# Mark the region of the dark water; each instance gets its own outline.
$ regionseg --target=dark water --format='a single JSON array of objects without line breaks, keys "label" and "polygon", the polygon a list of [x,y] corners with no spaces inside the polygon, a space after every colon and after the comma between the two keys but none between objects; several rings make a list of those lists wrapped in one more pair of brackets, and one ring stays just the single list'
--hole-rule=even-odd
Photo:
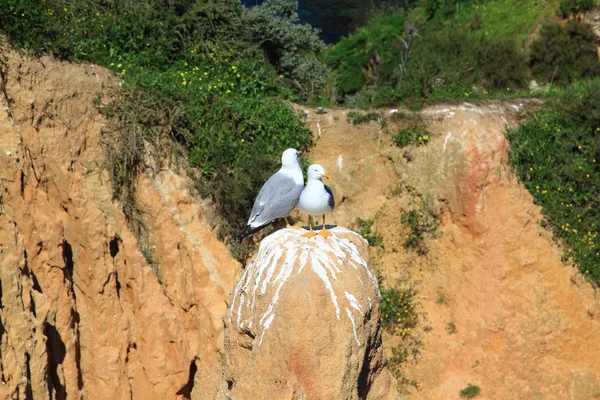
[{"label": "dark water", "polygon": [[[372,0],[298,0],[298,14],[301,21],[309,24],[321,30],[321,38],[328,43],[334,43],[340,40],[341,36],[346,36],[358,27],[366,23],[369,10],[375,4]],[[263,0],[242,0],[242,4],[248,7],[261,4]]]}]

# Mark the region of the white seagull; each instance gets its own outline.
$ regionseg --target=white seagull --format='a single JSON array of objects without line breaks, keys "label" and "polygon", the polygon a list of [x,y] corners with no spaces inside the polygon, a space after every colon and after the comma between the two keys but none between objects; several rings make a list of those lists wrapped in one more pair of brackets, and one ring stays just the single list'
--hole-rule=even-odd
[{"label": "white seagull", "polygon": [[253,234],[262,229],[276,219],[284,217],[287,223],[286,217],[297,204],[304,185],[304,180],[301,167],[298,161],[299,152],[291,148],[284,151],[282,155],[282,165],[281,169],[267,180],[261,189],[255,201],[247,226],[244,231],[235,237],[236,241],[241,242],[244,238]]},{"label": "white seagull", "polygon": [[318,164],[314,164],[308,167],[307,174],[307,184],[300,196],[298,205],[301,211],[309,214],[309,231],[302,235],[309,238],[318,235],[312,229],[311,216],[316,215],[323,215],[323,227],[318,234],[322,236],[325,237],[332,236],[332,233],[326,229],[325,222],[325,213],[333,210],[335,203],[332,191],[328,186],[324,185],[322,178],[329,178],[322,166]]}]

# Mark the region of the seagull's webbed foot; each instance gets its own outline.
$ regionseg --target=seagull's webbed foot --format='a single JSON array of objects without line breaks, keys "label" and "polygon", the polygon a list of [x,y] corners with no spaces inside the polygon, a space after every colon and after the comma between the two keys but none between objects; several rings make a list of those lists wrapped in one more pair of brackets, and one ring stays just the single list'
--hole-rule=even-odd
[{"label": "seagull's webbed foot", "polygon": [[309,231],[303,234],[302,233],[302,237],[309,238],[311,238],[317,235],[317,232],[313,230],[309,230]]},{"label": "seagull's webbed foot", "polygon": [[323,223],[322,228],[319,232],[318,234],[323,237],[326,238],[334,235],[333,234],[331,231],[327,230],[325,222],[325,215],[323,215]]},{"label": "seagull's webbed foot", "polygon": [[318,235],[319,235],[325,238],[332,236],[333,236],[333,233],[325,228],[324,226],[323,229],[319,231]]},{"label": "seagull's webbed foot", "polygon": [[311,238],[317,235],[317,231],[316,233],[313,229],[312,218],[310,214],[309,217],[309,221],[308,219],[309,225],[309,231],[302,234],[302,237],[309,238]]}]

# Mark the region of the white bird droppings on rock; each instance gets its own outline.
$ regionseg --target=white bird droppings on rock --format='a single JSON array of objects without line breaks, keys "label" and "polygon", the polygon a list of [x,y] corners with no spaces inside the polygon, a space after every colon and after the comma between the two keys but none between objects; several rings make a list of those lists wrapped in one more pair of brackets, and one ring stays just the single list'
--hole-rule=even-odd
[{"label": "white bird droppings on rock", "polygon": [[[226,317],[224,360],[226,381],[236,383],[227,391],[230,398],[321,399],[398,399],[397,385],[387,368],[381,339],[380,312],[380,297],[377,281],[369,266],[368,244],[359,234],[336,226],[330,230],[334,236],[306,238],[302,236],[304,229],[282,229],[264,238],[254,259],[249,263],[234,289],[231,304]],[[357,392],[366,378],[369,382],[369,394]]]}]

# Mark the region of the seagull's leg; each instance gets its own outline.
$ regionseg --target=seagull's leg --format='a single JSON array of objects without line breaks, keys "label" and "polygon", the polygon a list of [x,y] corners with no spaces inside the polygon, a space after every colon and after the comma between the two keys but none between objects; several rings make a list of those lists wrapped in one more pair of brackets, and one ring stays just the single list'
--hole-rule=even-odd
[{"label": "seagull's leg", "polygon": [[305,237],[310,238],[316,236],[317,234],[312,228],[312,217],[313,216],[309,215],[309,231],[303,234],[302,236]]},{"label": "seagull's leg", "polygon": [[320,230],[318,234],[323,237],[325,238],[333,235],[330,231],[326,229],[325,220],[325,214],[323,214],[323,226],[321,230]]},{"label": "seagull's leg", "polygon": [[290,229],[300,229],[300,228],[294,225],[290,225],[288,220],[286,215],[284,218],[284,219],[286,223],[286,227]]}]

